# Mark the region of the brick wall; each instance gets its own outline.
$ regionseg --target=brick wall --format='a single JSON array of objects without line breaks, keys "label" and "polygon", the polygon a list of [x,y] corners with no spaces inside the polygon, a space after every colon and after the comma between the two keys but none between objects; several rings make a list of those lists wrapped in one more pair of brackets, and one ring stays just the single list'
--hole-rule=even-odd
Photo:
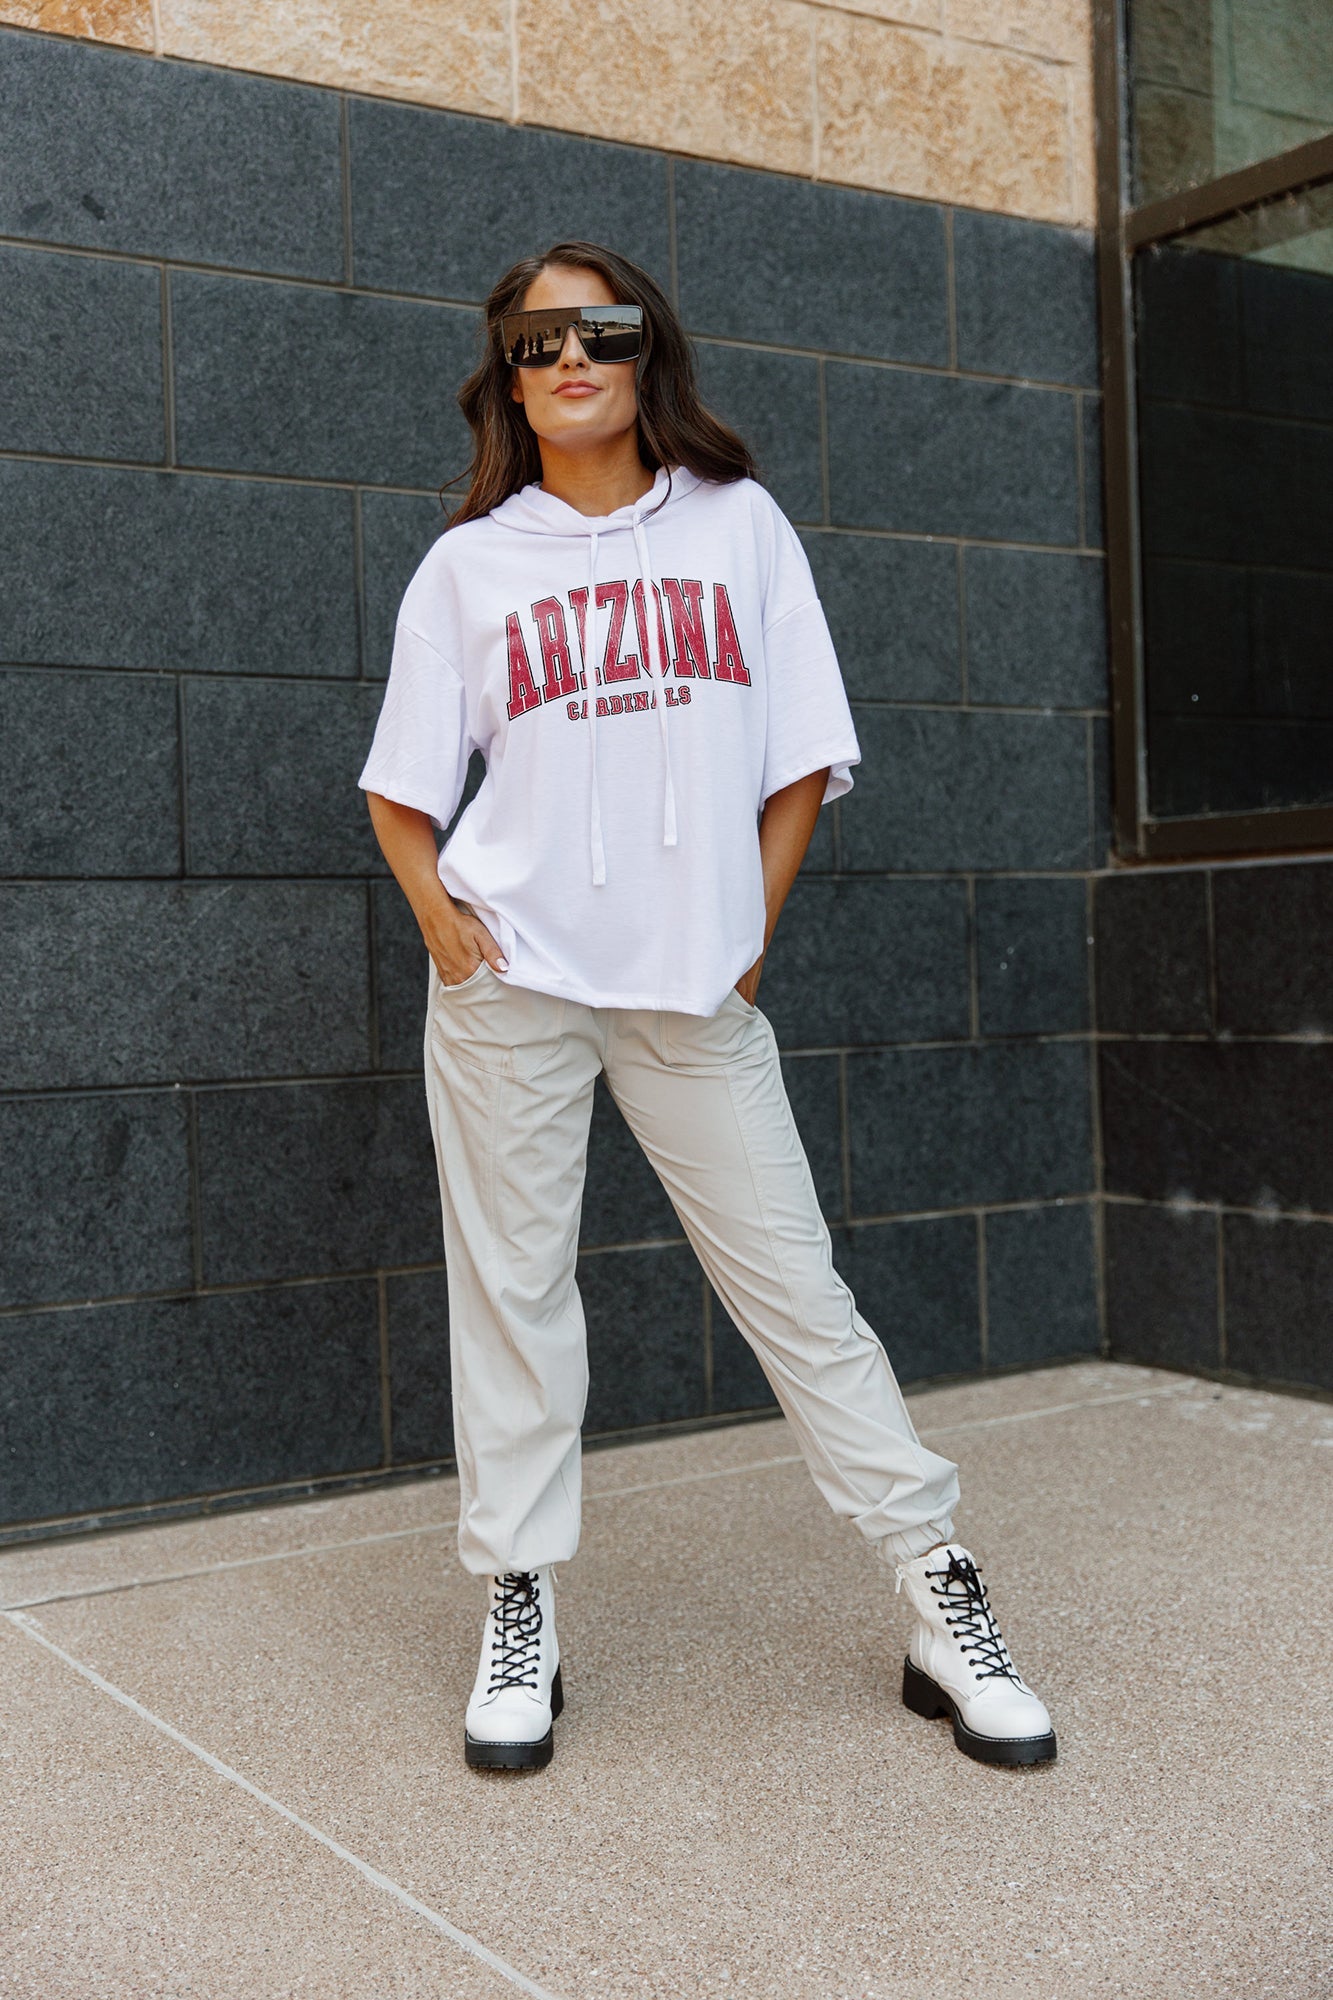
[{"label": "brick wall", "polygon": [[[93,1516],[439,1462],[451,1450],[437,1194],[419,1070],[426,964],[408,908],[380,863],[355,781],[381,696],[397,596],[441,517],[432,489],[466,457],[453,391],[474,346],[477,299],[508,260],[563,232],[610,239],[669,283],[696,338],[708,395],[751,436],[777,499],[802,528],[838,642],[866,756],[853,794],[825,813],[763,982],[841,1265],[907,1381],[1098,1347],[1088,920],[1091,874],[1106,858],[1105,685],[1092,246],[1087,234],[5,30],[0,39],[0,491],[0,1199],[7,1222],[0,1264],[0,1511],[9,1523]],[[595,1119],[580,1264],[593,1356],[592,1433],[743,1412],[766,1393],[609,1101]]]}]

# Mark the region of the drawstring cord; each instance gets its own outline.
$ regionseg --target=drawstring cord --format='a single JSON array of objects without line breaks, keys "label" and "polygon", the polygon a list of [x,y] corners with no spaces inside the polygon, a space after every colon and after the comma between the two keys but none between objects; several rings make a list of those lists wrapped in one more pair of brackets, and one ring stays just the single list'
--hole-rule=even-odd
[{"label": "drawstring cord", "polygon": [[598,648],[596,572],[597,564],[598,535],[594,529],[589,537],[589,567],[588,598],[585,616],[587,643],[585,650],[584,675],[588,708],[591,763],[590,841],[592,884],[603,885],[606,879],[606,862],[603,838],[597,764]]}]

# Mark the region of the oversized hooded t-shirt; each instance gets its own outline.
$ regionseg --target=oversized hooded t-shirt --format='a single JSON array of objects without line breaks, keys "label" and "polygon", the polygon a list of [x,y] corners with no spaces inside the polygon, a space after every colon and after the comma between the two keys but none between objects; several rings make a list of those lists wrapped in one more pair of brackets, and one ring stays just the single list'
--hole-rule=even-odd
[{"label": "oversized hooded t-shirt", "polygon": [[421,563],[402,598],[386,692],[359,786],[427,813],[442,831],[458,809],[472,751],[481,750],[487,774],[439,854],[439,878],[453,898],[467,901],[498,941],[513,984],[600,1006],[713,1013],[762,950],[766,917],[757,818],[769,794],[826,765],[825,803],[848,791],[860,752],[836,656],[802,544],[777,505],[757,482],[711,483],[677,466],[632,506],[592,519],[531,483],[488,514],[442,534]]}]

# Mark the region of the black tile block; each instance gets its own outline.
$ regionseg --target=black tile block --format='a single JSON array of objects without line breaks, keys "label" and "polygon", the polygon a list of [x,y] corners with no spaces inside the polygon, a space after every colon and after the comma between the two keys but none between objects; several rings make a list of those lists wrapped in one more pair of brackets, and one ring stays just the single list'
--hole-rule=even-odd
[{"label": "black tile block", "polygon": [[0,406],[0,448],[13,451],[161,461],[165,449],[160,278],[150,267],[5,246],[0,247],[0,379],[7,385]]},{"label": "black tile block", "polygon": [[171,280],[177,452],[182,465],[433,488],[463,469],[471,454],[469,435],[454,394],[476,362],[478,322],[472,310],[223,276],[176,273]]},{"label": "black tile block", "polygon": [[97,1510],[374,1467],[381,1459],[376,1287],[367,1280],[58,1310],[0,1320],[0,1489],[6,1519],[17,1521]]},{"label": "black tile block", "polygon": [[429,976],[428,954],[410,906],[395,880],[375,882],[371,888],[375,934],[376,990],[380,1069],[422,1073]]},{"label": "black tile block", "polygon": [[1154,246],[1135,256],[1135,308],[1139,384],[1151,398],[1236,406],[1242,401],[1242,371],[1238,277],[1245,267],[1241,260],[1213,254],[1199,254],[1186,242]]},{"label": "black tile block", "polygon": [[1333,1390],[1333,1332],[1330,1328],[1329,1301],[1333,1296],[1333,1227],[1327,1222],[1227,1215],[1223,1217],[1226,1363],[1231,1369],[1276,1381]]},{"label": "black tile block", "polygon": [[703,1277],[692,1252],[685,1246],[587,1253],[578,1260],[578,1283],[587,1321],[590,1381],[584,1430],[593,1433],[704,1415],[706,1398],[703,1325]]},{"label": "black tile block", "polygon": [[1108,1190],[1161,1201],[1176,1198],[1263,1209],[1333,1210],[1333,1152],[1328,1139],[1328,1107],[1333,1089],[1333,1044],[1126,1042],[1101,1045],[1103,1140]]},{"label": "black tile block", "polygon": [[0,1304],[9,1306],[187,1286],[193,1277],[185,1102],[180,1094],[153,1093],[98,1097],[64,1096],[0,1101],[0,1209],[6,1220],[0,1240]]},{"label": "black tile block", "polygon": [[662,1185],[617,1107],[603,1078],[596,1084],[589,1140],[580,1237],[582,1247],[610,1245],[627,1241],[681,1238],[684,1232]]},{"label": "black tile block", "polygon": [[1333,983],[1329,979],[1328,951],[1333,932],[1333,863],[1313,861],[1296,865],[1217,870],[1213,878],[1218,1025],[1221,1032],[1241,1034],[1333,1034]]},{"label": "black tile block", "polygon": [[1326,569],[1333,528],[1333,433],[1327,425],[1163,403],[1147,403],[1142,410],[1140,432],[1143,547],[1150,555],[1320,572]]},{"label": "black tile block", "polygon": [[738,1329],[720,1298],[710,1286],[711,1304],[712,1391],[710,1406],[712,1413],[722,1415],[777,1408],[776,1399],[753,1350]]},{"label": "black tile block", "polygon": [[69,1087],[356,1070],[368,1062],[367,922],[364,888],[356,884],[242,883],[227,884],[109,883],[0,886],[0,930],[8,944],[0,958],[0,1073],[11,1088]]},{"label": "black tile block", "polygon": [[392,1455],[395,1465],[443,1459],[454,1456],[450,1367],[447,1274],[444,1269],[392,1276],[386,1280],[389,1358]]},{"label": "black tile block", "polygon": [[1102,403],[1100,396],[1085,395],[1080,398],[1080,425],[1082,453],[1083,542],[1089,548],[1105,547],[1105,522]]},{"label": "black tile block", "polygon": [[1104,1209],[1106,1310],[1109,1353],[1115,1358],[1186,1370],[1219,1365],[1217,1273],[1217,1217],[1205,1211],[1108,1202]]},{"label": "black tile block", "polygon": [[835,524],[1063,545],[1075,544],[1078,532],[1075,399],[1057,391],[899,370],[873,369],[837,362],[826,367],[832,520]]},{"label": "black tile block", "polygon": [[1054,1358],[1100,1351],[1092,1210],[1090,1203],[1070,1203],[990,1213],[985,1219],[987,1311],[987,1359],[990,1366],[1037,1365]]},{"label": "black tile block", "polygon": [[848,1056],[848,1104],[853,1214],[871,1216],[990,1203],[1043,1200],[1086,1193],[1092,1184],[1088,1064],[1086,1048],[1075,1042],[867,1052]]},{"label": "black tile block", "polygon": [[1098,1027],[1102,1032],[1122,1034],[1192,1034],[1209,1032],[1212,1026],[1208,956],[1207,877],[1202,869],[1171,872],[1139,872],[1099,877],[1094,884],[1094,922]]},{"label": "black tile block", "polygon": [[980,1034],[989,1036],[1077,1032],[1090,1026],[1086,896],[1083,880],[1043,878],[979,878],[975,887]]},{"label": "black tile block", "polygon": [[814,359],[699,342],[696,347],[701,390],[706,403],[742,435],[757,460],[760,478],[791,520],[807,522],[823,519],[818,364]]},{"label": "black tile block", "polygon": [[1102,558],[970,547],[964,556],[967,680],[970,701],[1006,705],[1104,708],[1108,707],[1107,624]]},{"label": "black tile block", "polygon": [[0,659],[6,662],[334,675],[358,672],[351,494],[308,487],[15,461],[0,463]]},{"label": "black tile block", "polygon": [[381,679],[388,678],[398,610],[408,582],[445,524],[446,517],[437,496],[420,496],[368,491],[360,495],[363,577],[363,657],[365,674]]},{"label": "black tile block", "polygon": [[334,280],[344,275],[338,99],[333,93],[187,63],[159,61],[43,36],[0,33],[0,235]]},{"label": "black tile block", "polygon": [[1247,257],[1238,268],[1244,338],[1244,377],[1246,400],[1251,407],[1293,418],[1326,422],[1333,420],[1333,291],[1326,270],[1288,268]]},{"label": "black tile block", "polygon": [[946,365],[948,357],[946,245],[942,212],[933,206],[746,169],[683,161],[674,170],[681,317],[692,331],[780,346]]},{"label": "black tile block", "polygon": [[838,1070],[839,1062],[837,1056],[801,1055],[783,1057],[781,1064],[784,1083],[823,1213],[832,1220],[841,1217],[844,1211],[842,1160],[842,1129]]},{"label": "black tile block", "polygon": [[180,863],[177,692],[174,678],[161,675],[97,674],[14,670],[0,672],[0,875],[156,875],[176,873]]},{"label": "black tile block", "polygon": [[508,266],[566,239],[608,244],[649,270],[664,286],[669,283],[666,166],[663,156],[645,150],[441,112],[361,99],[349,104],[354,269],[357,284],[480,303]]},{"label": "black tile block", "polygon": [[850,870],[1083,869],[1088,861],[1089,814],[1085,724],[1081,718],[1057,715],[858,707],[854,714],[863,757],[853,790],[841,803],[842,866]]},{"label": "black tile block", "polygon": [[969,1028],[966,897],[961,882],[845,879],[795,882],[766,956],[759,999],[782,1047],[833,1047],[898,1040],[966,1036]]},{"label": "black tile block", "polygon": [[802,537],[830,628],[849,696],[869,700],[957,701],[960,695],[957,551],[951,545],[808,529]]},{"label": "black tile block", "polygon": [[1091,233],[975,210],[955,211],[953,224],[958,366],[964,370],[1095,387],[1098,377],[1096,277]]},{"label": "black tile block", "polygon": [[412,1080],[269,1086],[250,1090],[203,1091],[198,1096],[199,1198],[204,1283],[227,1284],[439,1261],[443,1253],[437,1173],[422,1082]]},{"label": "black tile block", "polygon": [[187,830],[191,874],[345,875],[386,871],[357,778],[369,749],[383,695],[381,684],[306,683],[229,677],[190,681],[186,686]]},{"label": "black tile block", "polygon": [[883,1343],[899,1380],[906,1383],[976,1370],[981,1364],[976,1223],[970,1215],[871,1225],[834,1235],[835,1264],[852,1288],[858,1308]]}]

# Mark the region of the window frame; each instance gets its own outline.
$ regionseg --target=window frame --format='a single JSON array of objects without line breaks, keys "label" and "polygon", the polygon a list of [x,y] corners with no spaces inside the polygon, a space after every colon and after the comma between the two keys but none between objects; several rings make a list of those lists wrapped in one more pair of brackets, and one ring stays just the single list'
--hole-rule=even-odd
[{"label": "window frame", "polygon": [[1148,810],[1132,259],[1139,249],[1268,199],[1333,181],[1333,133],[1136,208],[1130,205],[1130,107],[1127,49],[1128,0],[1093,0],[1097,279],[1100,322],[1106,573],[1109,625],[1113,839],[1122,861],[1222,858],[1333,848],[1333,805],[1280,807],[1247,812],[1154,818]]}]

